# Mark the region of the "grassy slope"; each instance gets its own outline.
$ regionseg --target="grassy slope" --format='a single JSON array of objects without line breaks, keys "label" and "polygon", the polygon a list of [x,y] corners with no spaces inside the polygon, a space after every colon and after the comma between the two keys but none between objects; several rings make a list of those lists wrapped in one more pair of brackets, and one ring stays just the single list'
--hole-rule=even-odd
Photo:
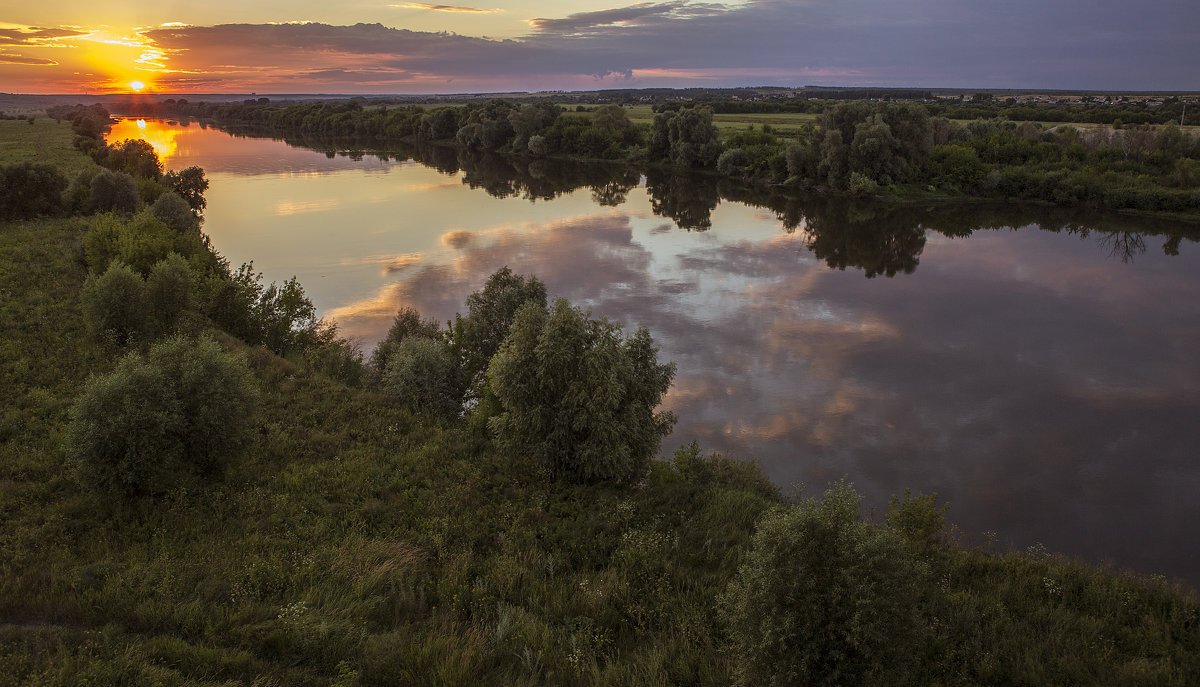
[{"label": "grassy slope", "polygon": [[[186,485],[168,498],[118,508],[80,493],[58,448],[72,398],[88,373],[110,369],[117,353],[89,339],[81,327],[77,291],[85,275],[78,252],[83,219],[49,219],[0,225],[0,306],[7,329],[0,346],[3,404],[0,444],[0,684],[372,684],[719,684],[729,681],[729,662],[713,603],[732,573],[757,518],[775,499],[750,466],[720,463],[707,480],[661,463],[641,488],[622,490],[547,484],[524,462],[497,453],[479,427],[440,427],[397,410],[383,398],[317,377],[260,349],[246,351],[265,392],[256,443],[218,485]],[[922,679],[927,684],[1185,684],[1200,671],[1200,603],[1166,585],[1098,572],[1048,557],[992,556],[944,548],[931,555],[937,583],[929,589],[930,642]],[[227,347],[246,350],[239,342],[222,336]]]}]

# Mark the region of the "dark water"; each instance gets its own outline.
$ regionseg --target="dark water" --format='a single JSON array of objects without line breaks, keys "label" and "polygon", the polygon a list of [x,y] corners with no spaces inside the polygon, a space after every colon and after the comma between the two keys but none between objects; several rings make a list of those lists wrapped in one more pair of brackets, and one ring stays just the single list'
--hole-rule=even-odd
[{"label": "dark water", "polygon": [[144,135],[172,168],[199,163],[212,181],[205,229],[233,264],[252,259],[269,280],[298,276],[319,308],[369,349],[384,334],[396,309],[406,304],[444,320],[500,265],[540,276],[552,292],[618,321],[647,325],[679,372],[666,404],[681,417],[663,452],[696,439],[704,449],[759,460],[767,474],[786,489],[800,483],[819,493],[831,480],[847,477],[879,515],[890,495],[908,489],[939,492],[967,544],[996,539],[998,548],[1033,546],[1200,584],[1200,249],[1195,228],[1141,218],[1006,205],[898,206],[822,198],[789,198],[704,179],[632,173],[621,168],[463,156],[446,149],[397,150],[388,155],[338,154],[339,147],[323,141],[294,141],[329,153],[187,125],[126,122],[112,136]]}]

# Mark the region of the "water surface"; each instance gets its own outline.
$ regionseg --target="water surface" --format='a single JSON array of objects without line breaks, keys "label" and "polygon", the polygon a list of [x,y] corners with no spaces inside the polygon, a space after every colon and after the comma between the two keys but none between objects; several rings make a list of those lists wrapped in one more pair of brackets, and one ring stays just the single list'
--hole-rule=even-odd
[{"label": "water surface", "polygon": [[169,168],[202,165],[211,181],[204,229],[234,265],[251,259],[268,281],[297,276],[321,312],[369,349],[384,335],[396,310],[405,305],[448,320],[495,269],[505,265],[543,278],[551,293],[630,325],[645,324],[679,372],[665,404],[681,418],[664,451],[696,439],[704,449],[759,460],[766,473],[786,490],[803,483],[811,493],[844,476],[853,482],[877,514],[903,488],[940,494],[968,544],[995,537],[999,547],[1043,544],[1051,550],[1200,583],[1200,423],[1200,248],[1175,225],[1119,215],[981,205],[926,209],[813,198],[783,198],[718,182],[604,167],[472,157],[441,149],[402,150],[386,155],[328,153],[186,125],[123,120],[109,138],[143,136],[153,143]]}]

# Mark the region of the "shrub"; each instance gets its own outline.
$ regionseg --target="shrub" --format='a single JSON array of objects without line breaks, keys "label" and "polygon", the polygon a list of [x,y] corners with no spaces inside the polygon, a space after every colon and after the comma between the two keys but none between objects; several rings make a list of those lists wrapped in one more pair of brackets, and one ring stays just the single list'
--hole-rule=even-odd
[{"label": "shrub", "polygon": [[937,506],[937,493],[912,495],[910,490],[906,489],[902,497],[893,495],[889,501],[886,518],[889,526],[907,540],[912,548],[918,551],[925,551],[934,545],[945,524],[945,514],[949,507],[948,503]]},{"label": "shrub", "polygon": [[377,382],[382,379],[401,342],[410,337],[434,339],[441,337],[437,320],[423,320],[419,312],[410,307],[404,307],[397,312],[392,325],[384,339],[378,344],[370,359],[369,365],[372,378]]},{"label": "shrub", "polygon": [[717,159],[717,169],[719,173],[729,176],[741,175],[745,173],[747,164],[745,151],[740,148],[731,148],[724,151]]},{"label": "shrub", "polygon": [[626,482],[640,477],[675,420],[669,413],[654,413],[674,375],[674,364],[659,365],[649,331],[640,327],[632,337],[622,338],[620,325],[602,319],[596,320],[560,298],[548,313],[534,302],[526,302],[518,311],[509,336],[487,370],[490,384],[504,411],[488,423],[502,447],[533,459],[553,476],[580,482],[611,481]]},{"label": "shrub", "polygon": [[868,175],[855,171],[850,174],[848,189],[850,193],[861,195],[873,195],[878,191],[879,187],[877,183]]},{"label": "shrub", "polygon": [[147,210],[134,216],[118,233],[117,250],[119,259],[124,262],[144,276],[148,275],[153,267],[172,252],[187,252],[187,248],[177,245],[179,237]]},{"label": "shrub", "polygon": [[397,345],[385,371],[382,383],[384,392],[397,398],[404,405],[418,412],[452,417],[459,410],[461,398],[458,388],[458,366],[446,345],[434,339],[422,336],[413,336],[401,340]]},{"label": "shrub", "polygon": [[91,202],[92,184],[95,177],[105,170],[98,166],[89,166],[78,172],[67,188],[63,198],[65,204],[70,211],[78,213],[85,213],[91,211]]},{"label": "shrub", "polygon": [[112,373],[91,378],[72,408],[65,449],[70,462],[84,487],[100,495],[121,496],[158,493],[169,489],[187,475],[213,475],[248,438],[257,391],[243,359],[223,352],[212,339],[193,340],[176,337],[153,346],[145,357],[132,353],[123,358]]},{"label": "shrub", "polygon": [[546,286],[538,279],[514,274],[506,265],[490,275],[482,290],[471,293],[467,299],[468,316],[464,318],[457,316],[450,335],[452,351],[462,362],[464,385],[474,388],[474,395],[478,396],[488,364],[508,335],[519,308],[527,302],[533,302],[537,308],[544,310],[546,303]]},{"label": "shrub", "polygon": [[147,309],[161,329],[166,329],[172,326],[181,313],[194,306],[195,300],[194,278],[186,260],[176,253],[171,253],[168,257],[159,262],[152,268],[146,281],[145,290]]},{"label": "shrub", "polygon": [[140,202],[137,186],[132,176],[123,172],[114,172],[110,170],[103,170],[92,179],[89,206],[92,211],[103,211],[132,212],[136,210]]},{"label": "shrub", "polygon": [[728,625],[737,685],[783,685],[902,684],[922,633],[917,607],[927,571],[896,532],[858,520],[859,496],[845,482],[828,489],[822,501],[809,500],[795,507],[780,507],[763,516],[754,535],[752,546],[721,600],[721,612]]},{"label": "shrub", "polygon": [[159,196],[151,207],[152,214],[164,224],[173,230],[180,233],[194,229],[197,225],[197,220],[188,203],[178,194],[174,192],[168,192]]},{"label": "shrub", "polygon": [[124,496],[140,492],[161,491],[165,485],[161,482],[178,458],[179,442],[175,435],[179,415],[174,395],[162,372],[138,356],[132,354],[121,361],[112,373],[89,380],[71,410],[71,421],[66,442],[66,453],[83,487],[103,495]]},{"label": "shrub", "polygon": [[50,164],[25,162],[20,164],[0,166],[0,219],[18,219],[35,217],[39,215],[57,213],[64,207],[63,192],[68,183],[56,167]]},{"label": "shrub", "polygon": [[86,327],[96,336],[110,340],[118,344],[126,344],[138,338],[145,331],[147,319],[145,308],[145,287],[142,277],[127,265],[114,261],[101,276],[90,275],[84,283],[81,295],[83,315]]},{"label": "shrub", "polygon": [[214,340],[204,337],[196,339],[173,337],[151,347],[147,361],[163,371],[172,386],[181,413],[179,435],[184,456],[188,463],[204,472],[211,472],[223,466],[225,461],[248,441],[257,397],[256,385],[243,356],[225,353]]}]

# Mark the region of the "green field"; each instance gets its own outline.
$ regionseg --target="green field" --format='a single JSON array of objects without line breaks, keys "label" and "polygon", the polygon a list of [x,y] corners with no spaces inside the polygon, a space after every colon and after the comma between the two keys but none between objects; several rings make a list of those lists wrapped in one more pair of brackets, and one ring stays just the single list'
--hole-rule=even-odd
[{"label": "green field", "polygon": [[[714,114],[713,122],[723,134],[735,130],[745,129],[750,126],[761,127],[765,124],[774,128],[777,134],[786,137],[795,136],[806,124],[815,123],[820,115],[801,113],[775,113],[773,114]],[[649,125],[653,121],[654,113],[650,104],[626,107],[630,119],[636,123]]]},{"label": "green field", "polygon": [[82,169],[95,164],[88,158],[78,153],[71,145],[73,135],[69,126],[44,118],[37,118],[30,124],[28,120],[0,120],[0,161],[6,164],[26,162],[44,162],[57,166],[69,179]]}]

